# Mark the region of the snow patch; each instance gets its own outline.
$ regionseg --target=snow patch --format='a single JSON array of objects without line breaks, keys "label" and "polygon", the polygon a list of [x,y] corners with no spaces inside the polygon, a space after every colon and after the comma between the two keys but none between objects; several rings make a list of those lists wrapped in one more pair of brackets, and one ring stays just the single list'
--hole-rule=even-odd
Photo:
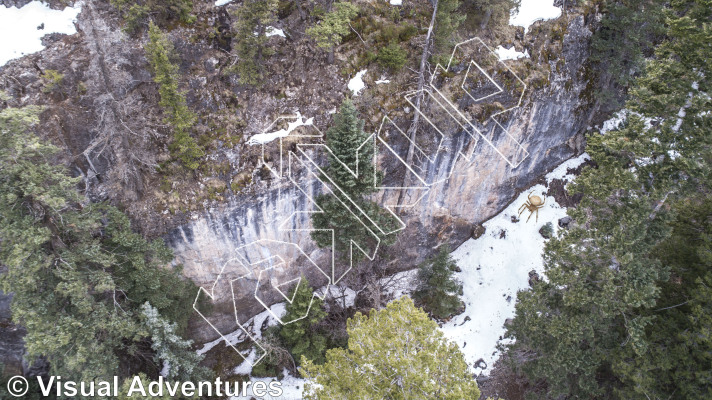
[{"label": "snow patch", "polygon": [[234,0],[216,0],[215,2],[215,6],[217,7],[222,6],[228,4]]},{"label": "snow patch", "polygon": [[628,110],[622,109],[617,112],[609,119],[603,122],[602,127],[600,130],[600,134],[605,134],[610,131],[617,130],[620,126],[627,118]]},{"label": "snow patch", "polygon": [[345,307],[350,307],[355,304],[355,300],[357,293],[353,289],[343,286],[328,285],[321,288],[316,291],[320,296],[324,296],[325,292],[327,292],[328,296],[335,299],[337,303]]},{"label": "snow patch", "polygon": [[256,134],[249,139],[248,144],[250,145],[263,144],[268,143],[278,138],[286,137],[293,131],[297,128],[301,126],[307,126],[313,124],[313,118],[305,119],[297,110],[295,120],[294,122],[289,122],[287,128],[272,132]]},{"label": "snow patch", "polygon": [[[566,216],[566,209],[558,205],[552,197],[547,197],[544,205],[539,211],[539,221],[535,221],[536,215],[527,223],[528,211],[524,211],[519,222],[513,223],[511,218],[518,215],[518,209],[527,199],[529,192],[541,196],[547,191],[544,185],[536,185],[521,193],[515,201],[497,215],[485,223],[486,233],[478,239],[470,239],[451,254],[463,272],[455,274],[462,281],[464,293],[462,299],[466,305],[465,312],[454,317],[441,327],[447,337],[459,345],[467,361],[476,373],[488,374],[499,355],[496,346],[505,332],[504,324],[506,319],[514,317],[517,292],[528,288],[528,273],[533,270],[543,277],[544,269],[542,254],[546,240],[538,232],[540,228],[550,222],[557,231],[558,219]],[[565,169],[578,167],[587,158],[585,154],[566,162],[546,176],[547,181],[566,176]],[[481,359],[487,364],[486,369],[474,364]]]},{"label": "snow patch", "polygon": [[398,6],[402,5],[402,0],[391,0],[388,2],[392,5],[396,5]]},{"label": "snow patch", "polygon": [[354,96],[358,96],[360,91],[365,88],[365,84],[362,79],[368,69],[364,69],[356,74],[349,82],[347,88],[352,91]]},{"label": "snow patch", "polygon": [[510,60],[514,60],[522,58],[528,58],[529,56],[528,51],[520,52],[516,51],[515,47],[513,45],[509,50],[500,45],[495,50],[496,53],[501,61]]},{"label": "snow patch", "polygon": [[286,37],[283,30],[270,26],[269,25],[266,29],[266,33],[265,33],[267,37],[276,36]]},{"label": "snow patch", "polygon": [[380,79],[374,82],[377,84],[383,84],[390,83],[390,80],[386,79]]},{"label": "snow patch", "polygon": [[551,183],[554,179],[573,181],[574,175],[567,173],[568,169],[575,169],[586,161],[591,159],[587,153],[584,153],[579,156],[570,159],[561,164],[553,170],[548,174],[546,175],[546,179],[547,185]]},{"label": "snow patch", "polygon": [[522,0],[518,12],[512,11],[510,18],[510,25],[519,26],[524,27],[526,33],[531,25],[535,22],[541,20],[546,20],[558,18],[561,14],[561,9],[553,5],[554,0]]},{"label": "snow patch", "polygon": [[76,3],[74,7],[67,7],[62,10],[55,10],[40,1],[33,1],[20,8],[12,7],[0,7],[0,36],[2,40],[0,47],[0,66],[4,65],[10,60],[43,50],[41,39],[45,35],[53,33],[72,34],[76,33],[75,21],[81,9],[81,2]]}]

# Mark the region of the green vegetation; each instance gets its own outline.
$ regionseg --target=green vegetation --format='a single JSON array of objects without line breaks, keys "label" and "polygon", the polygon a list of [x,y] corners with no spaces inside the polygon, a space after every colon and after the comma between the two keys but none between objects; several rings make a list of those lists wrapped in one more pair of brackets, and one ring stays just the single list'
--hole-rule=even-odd
[{"label": "green vegetation", "polygon": [[[590,137],[587,150],[598,167],[585,169],[572,188],[584,196],[578,208],[569,212],[577,224],[548,242],[544,253],[547,279],[536,283],[531,291],[520,292],[516,316],[507,333],[517,341],[509,347],[510,356],[522,363],[518,368],[544,387],[549,398],[595,398],[706,399],[712,396],[710,358],[712,351],[710,309],[711,223],[712,122],[710,92],[712,88],[712,56],[710,23],[712,11],[708,0],[686,0],[672,3],[666,12],[666,39],[658,48],[632,89],[627,107],[634,111],[620,130]],[[646,124],[645,118],[654,118],[658,123]]]},{"label": "green vegetation", "polygon": [[[128,218],[116,208],[105,204],[87,204],[75,189],[79,179],[69,177],[64,168],[50,163],[58,149],[40,141],[30,130],[38,121],[38,108],[5,108],[0,113],[0,262],[8,270],[0,276],[0,290],[15,293],[11,304],[13,320],[28,330],[24,338],[29,358],[45,356],[51,365],[51,374],[88,382],[97,379],[110,379],[115,375],[124,377],[139,371],[155,374],[157,366],[148,360],[164,361],[163,354],[152,351],[152,327],[141,318],[141,306],[147,302],[177,334],[186,326],[195,286],[189,281],[182,280],[178,269],[163,268],[172,258],[170,250],[160,241],[148,241],[132,231]],[[173,352],[174,357],[182,357],[181,352]]]},{"label": "green vegetation", "polygon": [[305,277],[303,277],[295,292],[293,290],[290,296],[294,296],[293,302],[286,305],[286,313],[282,320],[287,321],[295,321],[282,326],[279,335],[297,362],[304,357],[316,363],[322,363],[327,347],[327,338],[317,330],[317,324],[327,316],[323,306],[323,301],[314,295],[313,291]]},{"label": "green vegetation", "polygon": [[645,57],[652,55],[653,46],[664,32],[662,7],[664,2],[660,0],[607,0],[602,2],[603,17],[591,40],[591,54],[588,59],[590,71],[590,75],[588,84],[594,100],[612,110],[620,109],[619,94],[620,90],[627,90],[637,74],[642,70]]},{"label": "green vegetation", "polygon": [[349,336],[347,349],[337,348],[329,350],[326,356],[327,362],[323,365],[316,365],[307,360],[303,361],[302,373],[309,381],[306,385],[304,398],[310,400],[343,399],[446,399],[450,400],[479,399],[480,392],[457,345],[445,339],[435,322],[429,319],[426,313],[415,307],[408,296],[390,303],[384,310],[372,310],[368,316],[358,313],[346,323]]},{"label": "green vegetation", "polygon": [[43,77],[45,81],[45,84],[42,90],[45,93],[49,93],[54,91],[58,89],[62,83],[64,78],[63,74],[59,73],[59,71],[50,69],[46,69],[43,74]]},{"label": "green vegetation", "polygon": [[169,146],[172,155],[180,161],[184,167],[194,171],[200,164],[199,159],[204,156],[204,151],[189,133],[196,121],[196,115],[187,107],[184,94],[180,91],[178,85],[179,81],[178,66],[173,63],[170,58],[174,47],[157,26],[152,21],[149,26],[149,40],[145,47],[146,55],[149,61],[154,77],[154,81],[159,85],[160,105],[167,116],[166,122],[170,124],[174,131],[174,137]]},{"label": "green vegetation", "polygon": [[460,5],[460,0],[438,0],[437,11],[435,19],[435,26],[433,43],[436,54],[450,53],[452,45],[456,38],[455,34],[459,26],[465,19],[465,15],[458,12]]},{"label": "green vegetation", "polygon": [[327,13],[321,21],[307,29],[306,33],[316,41],[319,47],[329,51],[329,63],[333,63],[334,51],[335,46],[339,44],[344,36],[350,33],[350,29],[349,22],[358,14],[358,10],[357,6],[347,1],[343,1],[333,4],[331,11]]},{"label": "green vegetation", "polygon": [[460,308],[462,303],[459,296],[462,289],[462,285],[454,279],[453,274],[457,267],[456,263],[451,257],[449,248],[443,245],[437,255],[419,265],[417,288],[413,293],[414,300],[435,318],[443,319],[452,315]]},{"label": "green vegetation", "polygon": [[237,73],[240,83],[247,85],[258,85],[264,78],[261,71],[264,57],[267,51],[265,44],[267,40],[266,31],[267,26],[275,21],[278,4],[278,0],[245,0],[235,12],[235,49],[238,58],[234,66],[229,72]]},{"label": "green vegetation", "polygon": [[382,67],[390,69],[393,72],[400,70],[405,64],[407,60],[407,53],[399,44],[391,42],[388,46],[380,48],[376,58],[378,62]]},{"label": "green vegetation", "polygon": [[312,222],[315,229],[311,235],[319,247],[331,248],[333,237],[335,250],[344,258],[348,259],[350,254],[354,262],[362,258],[363,254],[354,246],[352,251],[352,243],[363,249],[368,249],[374,246],[377,240],[386,245],[394,241],[394,235],[379,234],[377,229],[364,225],[363,218],[355,216],[352,212],[354,203],[375,222],[385,227],[386,232],[395,226],[394,218],[377,204],[366,197],[374,192],[380,181],[378,174],[374,174],[373,162],[374,146],[371,142],[365,143],[369,135],[363,129],[363,120],[359,119],[356,109],[350,100],[345,100],[335,117],[333,126],[326,132],[326,143],[331,151],[327,156],[328,164],[324,169],[324,179],[327,183],[331,179],[338,188],[333,195],[322,194],[316,198],[317,206],[324,212],[312,214]]},{"label": "green vegetation", "polygon": [[118,10],[125,22],[125,30],[130,33],[137,32],[141,27],[147,23],[149,16],[163,25],[170,21],[177,20],[184,23],[193,23],[197,18],[192,14],[193,0],[110,0],[111,4]]}]

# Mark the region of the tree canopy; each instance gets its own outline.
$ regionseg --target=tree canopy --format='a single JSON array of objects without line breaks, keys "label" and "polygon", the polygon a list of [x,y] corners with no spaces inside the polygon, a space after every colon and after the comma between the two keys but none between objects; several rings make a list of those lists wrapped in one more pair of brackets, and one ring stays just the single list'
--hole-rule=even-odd
[{"label": "tree canopy", "polygon": [[85,202],[75,188],[79,179],[69,177],[64,168],[50,162],[58,149],[39,140],[31,130],[38,120],[38,108],[22,108],[7,108],[0,111],[0,243],[0,264],[8,269],[0,275],[0,288],[5,292],[14,294],[11,305],[13,319],[28,330],[24,339],[29,357],[44,356],[50,362],[52,374],[79,380],[107,379],[115,375],[126,376],[138,370],[156,373],[157,365],[142,360],[153,358],[150,329],[140,318],[140,306],[147,302],[168,321],[176,324],[176,332],[186,325],[194,284],[180,278],[179,269],[162,268],[173,257],[162,241],[148,241],[132,230],[128,218],[116,208],[105,204]]},{"label": "tree canopy", "polygon": [[572,188],[584,196],[579,207],[569,212],[576,224],[561,236],[548,241],[544,255],[547,279],[536,283],[531,291],[520,292],[515,317],[508,334],[517,340],[508,349],[531,379],[543,381],[549,397],[605,398],[709,398],[709,350],[709,302],[701,297],[707,294],[709,241],[710,167],[712,159],[710,82],[712,51],[710,47],[712,11],[708,0],[675,1],[666,12],[666,38],[632,89],[625,123],[617,130],[590,137],[587,149],[597,167],[585,169]]},{"label": "tree canopy", "polygon": [[403,400],[430,399],[449,399],[454,400],[479,399],[480,392],[457,345],[445,339],[438,327],[423,311],[415,307],[411,299],[405,297],[390,303],[384,310],[371,310],[368,316],[358,313],[347,322],[348,338],[348,349],[336,348],[328,351],[325,365],[316,365],[307,360],[303,361],[302,373],[307,379],[304,398],[308,400],[335,399],[371,399],[382,398]]}]

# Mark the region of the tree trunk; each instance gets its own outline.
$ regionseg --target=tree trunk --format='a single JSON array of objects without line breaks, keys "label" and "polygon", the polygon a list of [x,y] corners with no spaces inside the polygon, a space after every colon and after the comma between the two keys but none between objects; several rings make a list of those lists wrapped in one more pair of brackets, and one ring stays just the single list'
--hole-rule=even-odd
[{"label": "tree trunk", "polygon": [[328,64],[333,64],[334,60],[335,46],[332,46],[329,51],[328,56]]},{"label": "tree trunk", "polygon": [[[438,6],[438,0],[433,1],[433,12],[425,41],[423,52],[421,58],[418,79],[417,95],[415,101],[415,111],[413,121],[407,132],[411,141],[409,147],[406,159],[406,164],[411,165],[413,158],[414,150],[415,136],[419,122],[419,114],[417,111],[420,109],[422,100],[422,91],[424,86],[425,76],[425,70],[427,63],[427,59],[430,52],[430,45],[434,28]],[[398,204],[400,205],[404,195],[407,189],[404,189],[399,196]],[[408,187],[408,175],[405,176],[403,187]]]}]

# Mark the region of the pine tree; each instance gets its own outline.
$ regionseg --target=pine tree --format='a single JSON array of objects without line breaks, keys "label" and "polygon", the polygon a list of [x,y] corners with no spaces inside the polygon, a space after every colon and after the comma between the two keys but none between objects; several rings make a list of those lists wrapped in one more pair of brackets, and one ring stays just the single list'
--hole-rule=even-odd
[{"label": "pine tree", "polygon": [[430,259],[424,262],[419,266],[417,287],[413,294],[414,300],[433,316],[441,319],[446,318],[453,314],[460,308],[461,304],[459,297],[459,293],[462,289],[462,285],[454,279],[453,274],[457,267],[456,263],[452,258],[448,247],[443,245],[437,255]]},{"label": "pine tree", "polygon": [[333,64],[335,46],[341,43],[343,37],[350,33],[350,22],[358,13],[358,7],[350,2],[346,1],[341,1],[333,4],[331,11],[327,13],[321,21],[306,30],[306,33],[316,41],[318,46],[329,51],[328,62]]},{"label": "pine tree", "polygon": [[111,4],[116,8],[123,18],[125,22],[125,30],[130,33],[134,33],[138,31],[141,26],[145,24],[150,15],[163,25],[167,22],[177,20],[184,23],[191,24],[196,20],[196,16],[192,14],[193,0],[110,0]]},{"label": "pine tree", "polygon": [[316,363],[322,363],[327,345],[327,337],[317,331],[316,325],[324,319],[326,315],[323,305],[323,301],[315,295],[306,278],[302,276],[301,283],[289,295],[294,297],[293,302],[286,305],[286,315],[281,319],[285,322],[280,331],[280,336],[297,362],[304,357]]},{"label": "pine tree", "polygon": [[515,359],[522,360],[521,369],[533,379],[545,383],[549,397],[606,398],[706,398],[708,394],[709,359],[706,355],[690,357],[690,352],[709,351],[709,322],[703,315],[710,305],[696,296],[707,278],[704,258],[693,254],[706,254],[709,234],[702,228],[686,234],[673,221],[681,219],[689,228],[709,219],[709,213],[697,213],[692,217],[681,210],[691,209],[710,193],[712,149],[709,132],[712,128],[710,89],[712,49],[708,44],[712,38],[709,28],[712,12],[708,0],[688,0],[673,3],[667,14],[667,39],[656,51],[656,59],[649,61],[644,74],[636,83],[627,106],[638,114],[630,114],[622,129],[590,137],[587,150],[598,168],[585,170],[572,189],[584,195],[579,208],[569,212],[577,223],[561,236],[548,241],[544,255],[547,280],[536,283],[532,290],[520,293],[513,323],[508,327],[508,335],[517,340],[509,348]]},{"label": "pine tree", "polygon": [[191,349],[192,341],[183,339],[177,334],[177,325],[161,316],[156,308],[152,306],[149,302],[145,302],[140,308],[140,319],[146,327],[151,341],[151,346],[155,353],[154,359],[157,365],[163,365],[166,373],[164,377],[170,380],[184,381],[209,377],[209,373],[197,365],[202,361],[203,357]]},{"label": "pine tree", "polygon": [[642,335],[643,340],[633,346],[623,348],[613,363],[613,369],[623,382],[616,394],[618,398],[634,398],[647,395],[652,398],[708,399],[712,394],[712,387],[709,383],[712,375],[712,320],[709,316],[712,311],[712,242],[712,196],[708,195],[706,199],[697,198],[682,202],[675,207],[679,209],[678,219],[672,224],[673,231],[669,239],[660,244],[654,251],[663,264],[669,266],[671,279],[660,284],[661,293],[655,306],[640,313],[652,321]]},{"label": "pine tree", "polygon": [[459,26],[465,19],[465,15],[458,12],[460,5],[460,0],[438,0],[437,11],[435,25],[434,47],[437,53],[449,53],[452,45],[455,33]]},{"label": "pine tree", "polygon": [[[335,188],[333,195],[321,195],[316,198],[317,205],[324,212],[312,214],[312,222],[314,229],[321,229],[311,233],[312,237],[320,247],[332,247],[332,235],[329,229],[334,231],[334,249],[344,257],[349,257],[352,241],[365,250],[379,238],[385,246],[393,242],[394,235],[381,235],[376,228],[367,224],[371,224],[364,217],[352,215],[352,201],[375,222],[389,229],[395,226],[395,222],[391,215],[382,209],[375,203],[367,199],[368,195],[373,194],[381,179],[373,165],[374,145],[367,141],[368,136],[363,129],[363,120],[359,119],[356,109],[350,100],[345,100],[335,117],[333,126],[326,132],[326,143],[330,150],[327,154],[328,165],[323,168],[324,174],[323,179]],[[354,247],[352,259],[357,260],[364,256]]]},{"label": "pine tree", "polygon": [[266,50],[265,45],[267,40],[266,31],[267,26],[275,21],[278,2],[277,0],[245,0],[235,12],[236,22],[234,26],[236,32],[235,37],[236,43],[235,47],[238,59],[232,71],[237,72],[240,83],[248,85],[257,85],[263,80],[262,65]]},{"label": "pine tree", "polygon": [[308,381],[305,387],[304,398],[308,400],[337,399],[444,399],[450,400],[479,399],[480,392],[457,345],[447,340],[434,322],[408,298],[392,301],[384,310],[372,310],[368,316],[358,313],[346,323],[349,336],[347,349],[337,348],[328,351],[325,365],[316,365],[306,359],[300,372]]},{"label": "pine tree", "polygon": [[152,373],[151,366],[142,363],[146,328],[137,316],[140,305],[148,301],[180,326],[185,326],[194,285],[181,279],[177,270],[162,268],[173,256],[161,241],[149,242],[132,231],[127,217],[114,207],[102,204],[85,204],[75,189],[78,180],[67,175],[64,168],[49,163],[57,149],[40,141],[30,130],[38,120],[38,108],[8,108],[0,111],[0,250],[0,264],[8,269],[0,277],[0,289],[13,295],[11,307],[13,320],[27,328],[25,341],[28,357],[45,356],[50,363],[52,374],[78,381],[90,381],[125,374],[120,368],[121,363]]},{"label": "pine tree", "polygon": [[152,21],[149,26],[149,40],[145,47],[146,53],[154,75],[154,81],[159,85],[160,105],[167,116],[166,120],[173,127],[174,137],[169,147],[173,155],[187,168],[193,170],[199,166],[199,159],[204,156],[204,151],[190,135],[190,131],[195,123],[197,116],[187,107],[184,94],[180,91],[178,85],[179,81],[178,66],[173,63],[170,58],[174,47],[157,26]]},{"label": "pine tree", "polygon": [[599,28],[595,31],[591,41],[591,53],[587,61],[590,75],[587,90],[596,102],[604,106],[609,110],[616,110],[622,106],[619,100],[621,91],[627,91],[635,77],[643,69],[644,59],[652,53],[654,43],[659,40],[664,32],[662,8],[664,2],[660,0],[608,0],[601,3],[603,14]]}]

